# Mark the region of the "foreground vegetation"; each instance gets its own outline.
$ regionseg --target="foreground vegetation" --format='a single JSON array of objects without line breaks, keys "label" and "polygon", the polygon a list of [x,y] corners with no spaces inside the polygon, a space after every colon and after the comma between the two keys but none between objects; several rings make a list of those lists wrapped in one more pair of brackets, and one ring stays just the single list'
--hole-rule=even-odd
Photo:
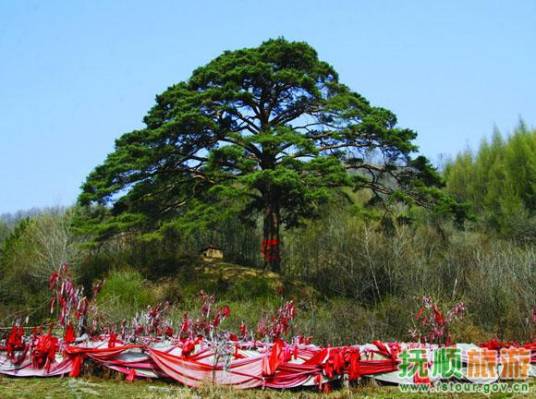
[{"label": "foreground vegetation", "polygon": [[[386,232],[379,221],[363,219],[334,207],[324,217],[301,228],[288,232],[283,275],[266,272],[255,264],[255,247],[243,236],[214,231],[170,242],[147,242],[132,240],[107,244],[97,249],[85,249],[68,227],[72,212],[44,214],[19,223],[4,244],[5,251],[2,260],[0,321],[4,327],[16,319],[24,320],[28,315],[30,325],[46,322],[49,318],[47,278],[59,261],[68,260],[77,279],[91,296],[91,286],[95,281],[104,279],[105,283],[97,298],[100,321],[106,326],[129,320],[148,305],[166,301],[172,302],[171,316],[175,326],[179,325],[183,312],[198,308],[197,295],[201,289],[215,294],[221,304],[231,305],[232,313],[225,326],[236,329],[242,320],[252,329],[261,315],[272,312],[287,298],[295,298],[298,312],[293,332],[314,337],[315,342],[337,344],[369,342],[375,339],[394,340],[410,339],[409,331],[415,326],[413,317],[422,295],[430,295],[446,307],[455,302],[464,301],[467,311],[465,320],[451,331],[457,341],[481,342],[494,337],[511,340],[530,340],[534,334],[533,307],[536,302],[534,287],[536,280],[536,250],[533,245],[521,244],[478,231],[460,231],[447,224],[435,224],[430,220],[408,225],[395,226]],[[198,254],[198,249],[212,240],[221,245],[229,262],[203,264]],[[249,267],[238,266],[249,258]]]},{"label": "foreground vegetation", "polygon": [[[395,387],[364,385],[349,389],[340,389],[328,394],[322,394],[312,390],[285,391],[265,390],[251,390],[239,391],[225,388],[208,386],[198,389],[192,389],[181,387],[176,384],[157,381],[137,381],[130,383],[118,380],[87,378],[74,379],[70,378],[26,379],[19,378],[15,379],[0,377],[0,397],[4,399],[44,398],[65,399],[75,398],[80,399],[101,397],[119,399],[166,399],[177,398],[184,399],[255,398],[265,399],[288,398],[306,399],[323,398],[341,399],[364,398],[389,399],[403,399],[425,398],[423,394],[410,394],[401,392]],[[440,398],[450,399],[484,397],[479,394],[460,394],[451,393],[435,395]],[[510,394],[493,394],[485,397],[496,398],[536,397],[533,385],[531,394],[522,396]]]}]

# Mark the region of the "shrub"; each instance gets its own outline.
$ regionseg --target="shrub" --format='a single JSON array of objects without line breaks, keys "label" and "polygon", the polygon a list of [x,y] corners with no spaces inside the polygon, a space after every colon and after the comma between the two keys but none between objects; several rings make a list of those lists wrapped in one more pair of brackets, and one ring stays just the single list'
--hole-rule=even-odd
[{"label": "shrub", "polygon": [[97,296],[97,303],[99,311],[103,314],[106,321],[115,322],[132,317],[136,312],[145,310],[146,306],[156,303],[156,297],[152,285],[147,281],[143,277],[139,272],[131,269],[121,269],[110,272],[106,279],[102,289]]}]

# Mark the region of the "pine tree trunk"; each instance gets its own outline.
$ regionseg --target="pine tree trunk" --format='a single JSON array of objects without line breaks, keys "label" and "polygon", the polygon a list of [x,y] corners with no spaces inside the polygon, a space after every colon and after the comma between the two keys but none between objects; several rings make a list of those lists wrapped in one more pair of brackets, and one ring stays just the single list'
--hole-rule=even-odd
[{"label": "pine tree trunk", "polygon": [[261,247],[261,251],[264,259],[265,268],[269,268],[271,271],[279,273],[281,269],[280,244],[280,210],[277,204],[272,203],[267,206],[265,210],[264,218],[263,239]]}]

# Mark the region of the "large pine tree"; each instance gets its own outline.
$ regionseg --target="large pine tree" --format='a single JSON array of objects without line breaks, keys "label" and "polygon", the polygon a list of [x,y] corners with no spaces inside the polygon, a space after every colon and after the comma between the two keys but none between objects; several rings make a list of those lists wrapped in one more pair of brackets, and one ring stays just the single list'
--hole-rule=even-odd
[{"label": "large pine tree", "polygon": [[173,85],[156,97],[156,103],[143,120],[147,127],[123,135],[116,142],[115,151],[88,176],[80,196],[80,203],[96,210],[95,204],[105,205],[105,232],[110,234],[127,229],[156,230],[168,223],[180,224],[213,222],[229,212],[239,212],[250,217],[263,216],[262,252],[267,265],[277,272],[280,268],[280,233],[282,226],[290,226],[316,214],[319,204],[340,188],[369,189],[376,199],[408,200],[422,205],[437,197],[433,187],[439,183],[436,173],[424,157],[410,158],[416,150],[414,131],[397,127],[396,115],[385,109],[373,106],[362,96],[341,83],[333,67],[319,59],[315,50],[305,43],[279,39],[266,41],[258,47],[225,52],[206,65],[195,70],[189,80]]}]

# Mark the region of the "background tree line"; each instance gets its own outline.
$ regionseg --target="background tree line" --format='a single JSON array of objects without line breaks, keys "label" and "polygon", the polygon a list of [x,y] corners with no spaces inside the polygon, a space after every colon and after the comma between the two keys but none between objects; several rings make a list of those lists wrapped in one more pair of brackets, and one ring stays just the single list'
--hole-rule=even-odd
[{"label": "background tree line", "polygon": [[460,153],[453,161],[446,163],[445,174],[447,182],[447,190],[459,199],[470,203],[473,211],[477,216],[481,227],[497,233],[506,238],[519,241],[534,242],[536,237],[536,136],[523,123],[522,122],[506,140],[499,132],[495,131],[490,141],[484,139],[478,151],[474,154],[470,149]]}]

